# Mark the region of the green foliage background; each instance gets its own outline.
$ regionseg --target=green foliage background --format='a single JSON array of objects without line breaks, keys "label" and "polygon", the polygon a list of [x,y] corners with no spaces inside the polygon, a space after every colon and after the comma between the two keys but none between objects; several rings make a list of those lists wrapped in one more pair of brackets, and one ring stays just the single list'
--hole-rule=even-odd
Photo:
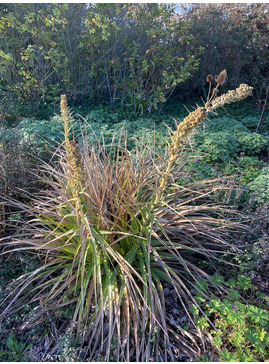
[{"label": "green foliage background", "polygon": [[15,123],[21,116],[48,118],[57,110],[60,93],[66,94],[72,106],[76,105],[101,103],[115,108],[121,106],[142,114],[156,109],[161,110],[164,103],[170,98],[176,99],[190,97],[199,94],[205,96],[207,92],[205,78],[208,73],[217,74],[223,69],[227,69],[229,77],[229,88],[237,87],[239,83],[245,82],[255,87],[254,94],[261,106],[268,75],[268,61],[266,43],[266,36],[268,32],[268,4],[207,4],[195,5],[186,10],[182,4],[180,13],[172,4],[0,4],[0,118],[6,122]]},{"label": "green foliage background", "polygon": [[1,88],[4,98],[10,98],[24,104],[23,113],[41,112],[44,105],[49,104],[52,112],[60,94],[65,93],[77,104],[85,97],[89,101],[106,102],[112,106],[116,104],[129,105],[135,111],[143,112],[165,102],[177,85],[185,81],[198,68],[198,57],[202,49],[192,43],[194,37],[189,32],[189,26],[177,17],[172,6],[152,4],[32,4],[2,4],[0,8],[0,72],[2,77]]}]

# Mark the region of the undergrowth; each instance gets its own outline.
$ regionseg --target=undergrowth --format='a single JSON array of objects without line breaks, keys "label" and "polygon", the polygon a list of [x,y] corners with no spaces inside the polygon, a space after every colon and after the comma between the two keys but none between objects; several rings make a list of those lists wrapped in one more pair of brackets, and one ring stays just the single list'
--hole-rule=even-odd
[{"label": "undergrowth", "polygon": [[[218,358],[220,362],[258,362],[268,360],[269,350],[269,339],[268,335],[269,325],[269,297],[256,291],[257,287],[253,286],[249,277],[241,274],[236,278],[230,278],[226,283],[230,289],[229,295],[225,298],[219,297],[212,295],[209,301],[204,302],[206,313],[211,318],[215,326],[213,330],[194,305],[191,309],[195,316],[196,322],[200,329],[208,335],[214,344],[214,351],[209,356],[205,354],[196,361],[215,361],[214,359]],[[243,299],[244,295],[241,291],[248,292],[247,297]],[[201,291],[197,286],[197,295]],[[202,282],[204,286],[207,282]]]}]

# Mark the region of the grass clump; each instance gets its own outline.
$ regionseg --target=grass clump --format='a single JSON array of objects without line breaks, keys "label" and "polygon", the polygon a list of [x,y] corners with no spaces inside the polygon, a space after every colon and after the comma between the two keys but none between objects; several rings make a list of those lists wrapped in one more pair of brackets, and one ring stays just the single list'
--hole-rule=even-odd
[{"label": "grass clump", "polygon": [[[227,238],[228,232],[239,228],[238,224],[227,217],[229,210],[214,203],[213,194],[219,187],[218,181],[199,181],[182,185],[176,183],[184,172],[185,163],[180,152],[189,132],[207,117],[208,113],[226,102],[236,101],[250,94],[251,88],[243,84],[235,91],[218,99],[213,96],[205,106],[191,113],[172,133],[168,154],[157,155],[156,151],[145,145],[137,145],[131,154],[127,147],[127,138],[122,136],[116,144],[112,142],[108,151],[105,143],[96,143],[94,147],[88,142],[85,134],[81,146],[70,138],[71,120],[65,96],[60,99],[64,130],[64,148],[58,148],[58,164],[53,166],[44,163],[45,181],[50,188],[32,199],[30,204],[16,203],[30,217],[20,233],[6,242],[7,249],[6,253],[18,250],[28,250],[39,255],[43,263],[32,272],[18,278],[12,293],[3,300],[4,308],[1,317],[11,314],[21,309],[22,305],[38,302],[47,313],[73,305],[72,330],[84,344],[84,359],[95,360],[101,355],[106,360],[112,357],[119,361],[149,361],[152,357],[159,361],[174,360],[173,342],[178,336],[173,327],[167,323],[163,283],[169,283],[176,293],[179,301],[193,327],[198,327],[189,308],[194,305],[207,323],[211,321],[200,304],[214,293],[223,294],[228,290],[213,276],[198,267],[198,260],[223,261],[223,253],[236,254],[237,250]],[[197,285],[202,288],[198,296],[192,293]],[[193,355],[198,353],[186,345],[185,349]],[[206,280],[206,286],[201,285],[201,280]]]}]

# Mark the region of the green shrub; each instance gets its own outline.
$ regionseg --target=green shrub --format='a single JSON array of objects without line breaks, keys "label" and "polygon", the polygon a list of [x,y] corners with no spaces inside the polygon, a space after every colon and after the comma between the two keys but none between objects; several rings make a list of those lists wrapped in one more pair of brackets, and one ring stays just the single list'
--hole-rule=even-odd
[{"label": "green shrub", "polygon": [[[21,190],[29,188],[33,188],[33,183],[37,181],[37,177],[33,174],[33,167],[37,164],[37,160],[29,153],[35,149],[30,139],[22,141],[21,135],[17,130],[2,128],[0,128],[0,193],[5,195],[5,197],[9,196],[15,198],[19,196]],[[38,154],[34,153],[36,157]],[[29,171],[32,170],[32,173]]]},{"label": "green shrub", "polygon": [[229,77],[229,82],[231,86],[237,85],[239,79],[244,82],[248,83],[255,87],[257,98],[261,96],[261,90],[265,93],[268,76],[267,73],[268,67],[267,50],[265,44],[267,36],[268,7],[267,3],[260,4],[256,3],[237,3],[233,4],[217,3],[204,3],[200,4],[194,4],[189,11],[183,14],[187,22],[192,26],[190,31],[195,37],[197,44],[202,45],[207,50],[201,57],[199,71],[194,74],[192,79],[188,83],[189,89],[186,89],[189,93],[204,85],[205,74],[206,75],[216,69],[221,65],[228,70]]},{"label": "green shrub", "polygon": [[75,104],[79,104],[83,99],[91,102],[96,101],[114,106],[119,104],[129,106],[134,110],[142,113],[157,107],[167,100],[177,85],[185,81],[197,69],[202,48],[198,46],[186,46],[193,41],[193,36],[189,34],[189,27],[186,22],[178,21],[174,6],[163,4],[144,4],[97,4],[88,6],[84,4],[53,4],[49,7],[42,4],[6,4],[1,7],[0,28],[1,26],[0,40],[2,45],[0,53],[0,93],[7,94],[9,99],[14,95],[17,107],[24,116],[35,115],[46,117],[46,111],[50,111],[51,116],[62,91],[66,90]]}]

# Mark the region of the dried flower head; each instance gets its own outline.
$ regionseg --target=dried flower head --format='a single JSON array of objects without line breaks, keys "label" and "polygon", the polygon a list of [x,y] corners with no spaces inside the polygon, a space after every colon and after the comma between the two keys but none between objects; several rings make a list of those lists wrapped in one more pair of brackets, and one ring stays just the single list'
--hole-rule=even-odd
[{"label": "dried flower head", "polygon": [[214,78],[213,77],[211,74],[208,74],[206,78],[207,83],[208,82],[212,82]]},{"label": "dried flower head", "polygon": [[225,83],[227,76],[227,72],[224,68],[224,70],[220,72],[220,74],[216,77],[216,81],[219,85],[223,85]]}]

